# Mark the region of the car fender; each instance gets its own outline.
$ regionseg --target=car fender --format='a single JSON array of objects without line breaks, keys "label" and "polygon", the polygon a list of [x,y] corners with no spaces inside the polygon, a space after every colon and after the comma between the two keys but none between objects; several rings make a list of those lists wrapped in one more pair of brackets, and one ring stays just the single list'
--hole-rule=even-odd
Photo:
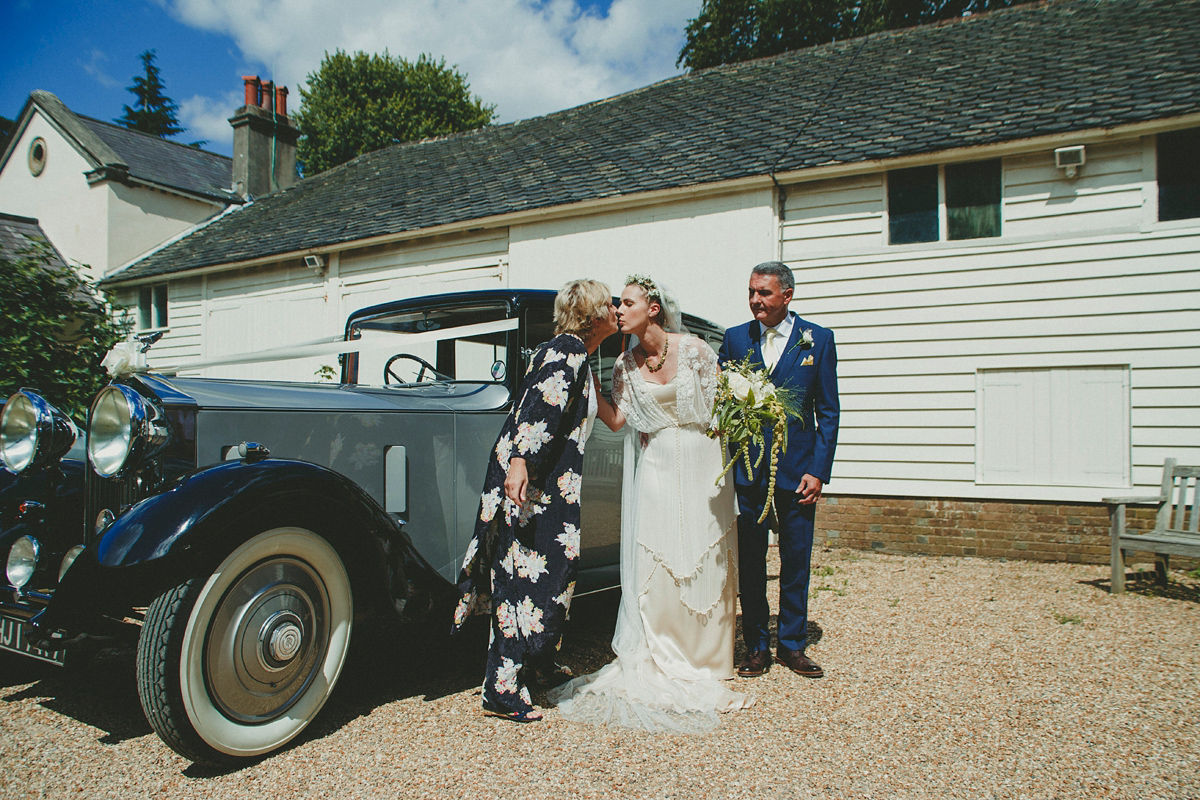
[{"label": "car fender", "polygon": [[49,607],[36,618],[35,626],[44,631],[77,627],[79,618],[102,607],[101,613],[148,604],[159,594],[191,578],[208,576],[226,555],[251,536],[271,527],[296,526],[310,529],[327,538],[343,558],[354,585],[357,606],[368,608],[387,606],[404,612],[414,595],[435,591],[426,578],[435,574],[417,553],[406,533],[364,490],[341,474],[315,464],[287,459],[267,459],[256,461],[229,461],[185,475],[169,488],[132,506],[113,522],[65,575]]}]

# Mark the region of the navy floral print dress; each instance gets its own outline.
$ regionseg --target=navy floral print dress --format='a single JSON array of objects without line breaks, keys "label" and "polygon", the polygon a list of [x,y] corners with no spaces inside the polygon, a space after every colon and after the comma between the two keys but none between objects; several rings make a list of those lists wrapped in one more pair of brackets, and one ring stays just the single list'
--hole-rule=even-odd
[{"label": "navy floral print dress", "polygon": [[[579,337],[561,333],[534,351],[519,397],[502,430],[490,457],[473,539],[466,552],[458,584],[461,595],[453,620],[456,631],[471,614],[492,614],[491,635],[483,691],[483,705],[487,710],[519,714],[533,709],[525,679],[530,668],[546,668],[559,646],[575,585],[580,545],[580,497],[588,406],[592,383],[586,348]],[[529,475],[526,501],[521,507],[506,498],[503,486],[511,457],[524,457]]]}]

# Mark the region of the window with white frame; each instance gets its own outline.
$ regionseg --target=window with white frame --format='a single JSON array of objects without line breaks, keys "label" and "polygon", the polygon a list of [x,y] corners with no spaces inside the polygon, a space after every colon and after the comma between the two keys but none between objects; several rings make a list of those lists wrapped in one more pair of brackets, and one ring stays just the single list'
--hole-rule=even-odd
[{"label": "window with white frame", "polygon": [[1200,127],[1159,134],[1157,140],[1158,217],[1160,221],[1200,218]]},{"label": "window with white frame", "polygon": [[889,243],[900,244],[994,237],[1001,236],[1001,163],[999,158],[980,161],[892,170],[887,173],[888,197]]},{"label": "window with white frame", "polygon": [[1129,370],[1127,366],[1009,370],[981,370],[977,375],[977,482],[993,484],[1050,485],[1102,487],[1126,487],[1130,485],[1130,443]]},{"label": "window with white frame", "polygon": [[138,329],[142,331],[164,329],[168,327],[168,298],[167,283],[150,286],[142,286],[139,291],[138,312]]}]

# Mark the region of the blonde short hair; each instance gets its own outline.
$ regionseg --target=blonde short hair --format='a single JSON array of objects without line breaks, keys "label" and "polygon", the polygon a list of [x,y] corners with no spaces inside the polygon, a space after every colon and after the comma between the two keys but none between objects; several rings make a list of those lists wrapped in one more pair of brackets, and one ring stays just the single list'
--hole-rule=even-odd
[{"label": "blonde short hair", "polygon": [[612,303],[611,290],[606,284],[588,279],[578,279],[567,283],[558,291],[554,305],[555,334],[570,333],[585,337],[589,334],[595,321],[604,317]]}]

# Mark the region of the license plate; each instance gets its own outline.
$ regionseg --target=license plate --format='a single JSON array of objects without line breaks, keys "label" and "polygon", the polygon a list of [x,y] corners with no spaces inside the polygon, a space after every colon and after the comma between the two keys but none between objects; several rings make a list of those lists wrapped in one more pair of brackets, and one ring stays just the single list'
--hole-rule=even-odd
[{"label": "license plate", "polygon": [[66,650],[47,650],[36,647],[29,643],[29,639],[27,623],[22,620],[8,617],[0,616],[0,649],[7,650],[61,666],[65,663]]}]

